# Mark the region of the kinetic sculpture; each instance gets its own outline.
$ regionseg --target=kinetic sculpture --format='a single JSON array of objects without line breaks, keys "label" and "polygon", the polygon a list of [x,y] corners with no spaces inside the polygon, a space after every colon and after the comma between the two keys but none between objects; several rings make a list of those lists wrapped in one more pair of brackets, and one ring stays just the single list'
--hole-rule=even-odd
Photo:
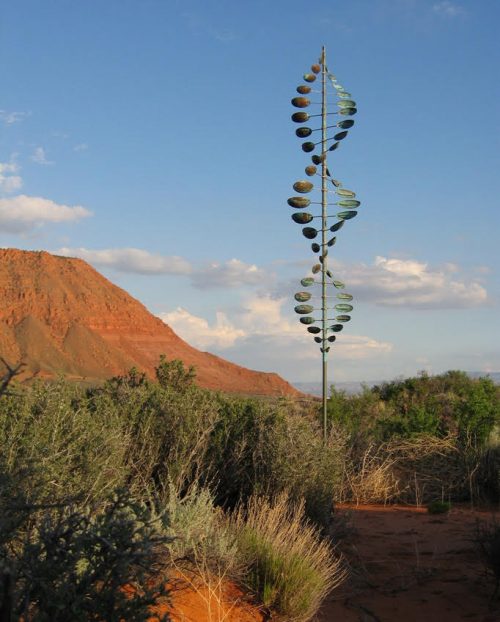
[{"label": "kinetic sculpture", "polygon": [[[311,65],[311,73],[304,74],[303,78],[305,83],[297,87],[298,96],[291,100],[292,106],[301,109],[314,105],[321,105],[321,112],[314,114],[300,111],[291,115],[292,122],[303,124],[316,117],[321,120],[321,127],[313,129],[307,126],[300,126],[295,133],[300,138],[309,138],[316,132],[320,132],[321,139],[315,142],[311,140],[302,143],[302,150],[307,153],[321,152],[312,156],[312,163],[305,168],[306,175],[312,179],[317,178],[321,180],[321,201],[314,201],[305,196],[295,196],[288,198],[288,206],[302,210],[315,205],[321,205],[321,214],[317,215],[304,211],[292,213],[292,221],[305,226],[319,218],[319,227],[303,226],[302,233],[309,240],[319,239],[311,245],[312,252],[317,254],[319,263],[312,265],[312,276],[301,279],[301,285],[306,288],[321,286],[321,295],[302,291],[295,293],[295,300],[301,304],[295,305],[295,312],[300,315],[300,322],[307,326],[307,331],[314,335],[314,340],[319,344],[322,355],[322,383],[323,433],[326,441],[327,429],[327,357],[331,345],[336,339],[336,335],[351,318],[348,314],[353,310],[351,294],[334,291],[344,289],[344,283],[336,279],[328,267],[328,251],[336,242],[336,235],[328,239],[330,233],[337,233],[347,221],[355,217],[360,204],[354,192],[344,188],[342,183],[333,177],[327,161],[330,152],[336,151],[354,123],[352,119],[342,118],[354,116],[357,112],[356,103],[328,69],[326,62],[326,52],[324,46],[319,63]],[[293,189],[301,195],[310,194],[314,189],[314,182],[300,179],[293,184]],[[333,90],[335,110],[328,112],[328,86]],[[307,96],[313,93],[321,94],[321,102],[311,102]],[[322,90],[314,90],[311,85],[319,78]],[[329,205],[342,209],[333,214],[328,213]],[[321,307],[308,303],[314,299],[320,300]],[[321,311],[321,318],[316,318],[311,315],[315,311]],[[330,115],[338,115],[331,120],[336,122],[328,125]],[[336,131],[332,137],[327,136],[328,130]],[[330,218],[336,218],[337,222],[330,224]]]}]

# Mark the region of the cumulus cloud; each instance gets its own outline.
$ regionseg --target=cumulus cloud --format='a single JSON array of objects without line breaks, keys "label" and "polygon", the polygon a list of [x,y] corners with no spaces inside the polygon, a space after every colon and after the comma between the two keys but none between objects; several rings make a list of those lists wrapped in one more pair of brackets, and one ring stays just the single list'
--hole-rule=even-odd
[{"label": "cumulus cloud", "polygon": [[19,171],[19,167],[16,162],[11,161],[6,163],[0,163],[0,190],[7,193],[13,192],[19,190],[22,186],[23,182],[21,176],[14,174]]},{"label": "cumulus cloud", "polygon": [[[318,360],[318,347],[305,331],[305,327],[296,320],[292,321],[283,315],[283,304],[290,305],[290,299],[275,299],[268,296],[261,296],[246,301],[238,311],[230,318],[223,311],[218,311],[215,321],[212,325],[204,318],[190,314],[186,309],[180,308],[160,315],[161,319],[167,323],[184,339],[193,346],[212,349],[232,358],[235,353],[240,360],[251,361],[253,365],[262,368],[276,369],[285,362],[295,361],[297,368],[306,361]],[[392,344],[364,336],[344,334],[335,345],[338,358],[344,360],[357,360],[375,357],[392,351]]]},{"label": "cumulus cloud", "polygon": [[434,13],[441,15],[445,17],[452,18],[465,14],[464,8],[459,5],[448,0],[444,0],[433,5],[432,9]]},{"label": "cumulus cloud", "polygon": [[459,267],[454,264],[446,264],[441,267],[431,267],[427,263],[409,259],[408,260],[378,256],[372,265],[360,264],[352,266],[335,263],[334,266],[338,273],[355,292],[357,299],[361,298],[382,306],[421,309],[450,309],[478,307],[487,303],[488,297],[486,289],[476,280],[458,279]]},{"label": "cumulus cloud", "polygon": [[220,311],[216,312],[216,318],[214,324],[210,325],[206,319],[191,314],[186,310],[181,307],[177,307],[174,311],[164,313],[159,316],[166,324],[175,327],[176,332],[180,335],[187,335],[189,338],[189,343],[195,347],[201,349],[212,347],[223,349],[232,346],[240,338],[245,337],[245,331],[237,328],[229,321],[226,314]]},{"label": "cumulus cloud", "polygon": [[50,165],[54,164],[54,162],[48,160],[46,154],[45,150],[41,147],[37,147],[31,157],[31,160],[41,165]]},{"label": "cumulus cloud", "polygon": [[0,120],[7,125],[11,125],[17,122],[22,121],[25,117],[29,115],[29,113],[23,112],[18,112],[14,111],[10,112],[2,109],[0,112]]},{"label": "cumulus cloud", "polygon": [[206,267],[200,269],[193,273],[192,281],[194,286],[201,289],[237,287],[245,285],[256,285],[260,283],[268,276],[266,272],[255,265],[246,263],[234,258],[223,263],[213,262]]},{"label": "cumulus cloud", "polygon": [[57,253],[65,256],[78,257],[94,265],[99,266],[109,267],[121,272],[143,274],[178,274],[183,275],[191,273],[191,267],[188,261],[178,256],[164,256],[157,254],[152,254],[147,251],[135,248],[121,248],[97,250],[92,250],[84,248],[71,248],[65,247],[58,250]]},{"label": "cumulus cloud", "polygon": [[0,226],[4,232],[13,233],[27,233],[47,223],[76,222],[91,215],[90,211],[80,206],[68,206],[60,204],[48,199],[23,195],[19,195],[14,197],[0,199]]}]

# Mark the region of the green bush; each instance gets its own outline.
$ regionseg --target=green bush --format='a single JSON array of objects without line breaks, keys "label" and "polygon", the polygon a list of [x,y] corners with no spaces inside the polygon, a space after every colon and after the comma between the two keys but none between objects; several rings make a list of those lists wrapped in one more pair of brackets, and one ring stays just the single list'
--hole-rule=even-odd
[{"label": "green bush", "polygon": [[266,606],[273,608],[290,620],[305,622],[315,615],[322,601],[331,590],[341,584],[346,575],[341,560],[326,540],[321,539],[319,531],[306,520],[303,502],[294,502],[284,493],[271,502],[261,497],[251,497],[245,507],[240,507],[233,517],[232,522],[240,554],[247,568],[247,580]]},{"label": "green bush", "polygon": [[445,514],[449,512],[451,508],[451,503],[449,502],[439,500],[435,500],[427,505],[427,510],[429,514]]},{"label": "green bush", "polygon": [[0,574],[2,578],[0,610],[4,619],[22,619],[26,622],[64,622],[68,620],[85,622],[89,620],[116,622],[124,620],[142,622],[147,618],[159,597],[166,595],[160,554],[168,539],[159,535],[146,508],[121,492],[116,494],[101,508],[60,504],[37,506],[2,500],[0,528]]}]

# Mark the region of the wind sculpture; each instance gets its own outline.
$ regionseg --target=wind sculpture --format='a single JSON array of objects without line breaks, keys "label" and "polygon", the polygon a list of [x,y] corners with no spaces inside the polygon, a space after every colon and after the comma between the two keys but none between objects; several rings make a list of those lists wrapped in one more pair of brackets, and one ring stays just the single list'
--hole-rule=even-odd
[{"label": "wind sculpture", "polygon": [[[314,118],[319,118],[321,126],[314,129],[307,126],[300,126],[295,133],[299,138],[309,138],[316,132],[320,132],[321,139],[315,142],[311,140],[302,143],[302,150],[306,153],[320,152],[312,155],[312,163],[305,168],[306,176],[320,179],[321,200],[314,201],[305,196],[293,196],[288,199],[288,206],[301,210],[313,206],[321,206],[321,214],[316,215],[305,211],[292,213],[293,222],[303,225],[307,225],[315,219],[319,219],[318,228],[306,226],[301,231],[308,240],[319,240],[311,243],[311,249],[318,257],[318,262],[311,267],[312,276],[301,279],[301,285],[305,288],[312,288],[313,293],[302,291],[295,293],[295,300],[301,304],[295,305],[295,312],[301,316],[300,321],[314,337],[315,342],[319,344],[322,355],[322,389],[323,433],[326,441],[327,434],[327,358],[330,346],[336,339],[336,335],[351,318],[349,314],[353,309],[351,294],[334,291],[345,289],[344,283],[336,279],[328,267],[328,250],[336,244],[337,237],[329,234],[338,232],[346,222],[356,216],[360,203],[353,191],[344,188],[342,183],[333,177],[327,161],[328,155],[337,150],[348,131],[354,124],[354,120],[341,118],[354,116],[358,110],[350,95],[328,69],[326,62],[326,51],[324,46],[319,63],[311,65],[311,72],[303,75],[305,83],[297,87],[298,96],[290,100],[293,106],[300,109],[319,104],[321,111],[316,114],[300,111],[291,115],[292,122],[303,124]],[[300,179],[293,184],[293,189],[301,195],[309,194],[315,189],[314,182]],[[312,93],[320,93],[322,102],[311,102],[307,96]],[[329,112],[328,103],[332,104],[328,88],[332,89],[336,109]],[[318,79],[322,88],[315,91],[311,85]],[[328,214],[331,206],[342,209],[332,214]],[[320,318],[309,315],[316,311],[322,312]],[[321,294],[314,293],[314,288],[320,286]],[[332,137],[327,137],[328,129],[335,132]],[[320,301],[320,306],[309,304],[315,300]],[[330,218],[338,219],[331,225]],[[330,119],[337,122],[328,125]]]}]

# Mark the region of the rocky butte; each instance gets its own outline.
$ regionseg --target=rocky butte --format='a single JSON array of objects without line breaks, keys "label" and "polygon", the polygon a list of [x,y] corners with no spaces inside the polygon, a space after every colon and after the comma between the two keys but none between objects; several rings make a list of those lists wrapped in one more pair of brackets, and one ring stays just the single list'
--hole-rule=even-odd
[{"label": "rocky butte", "polygon": [[0,355],[11,363],[22,361],[25,365],[23,376],[51,378],[61,374],[73,380],[97,381],[125,373],[134,366],[152,376],[162,353],[169,359],[180,359],[187,365],[195,365],[197,374],[197,383],[202,387],[230,392],[260,395],[301,395],[298,391],[276,374],[253,371],[192,347],[176,335],[170,327],[152,314],[138,301],[105,278],[83,260],[57,256],[44,252],[23,251],[14,249],[0,249]]}]

